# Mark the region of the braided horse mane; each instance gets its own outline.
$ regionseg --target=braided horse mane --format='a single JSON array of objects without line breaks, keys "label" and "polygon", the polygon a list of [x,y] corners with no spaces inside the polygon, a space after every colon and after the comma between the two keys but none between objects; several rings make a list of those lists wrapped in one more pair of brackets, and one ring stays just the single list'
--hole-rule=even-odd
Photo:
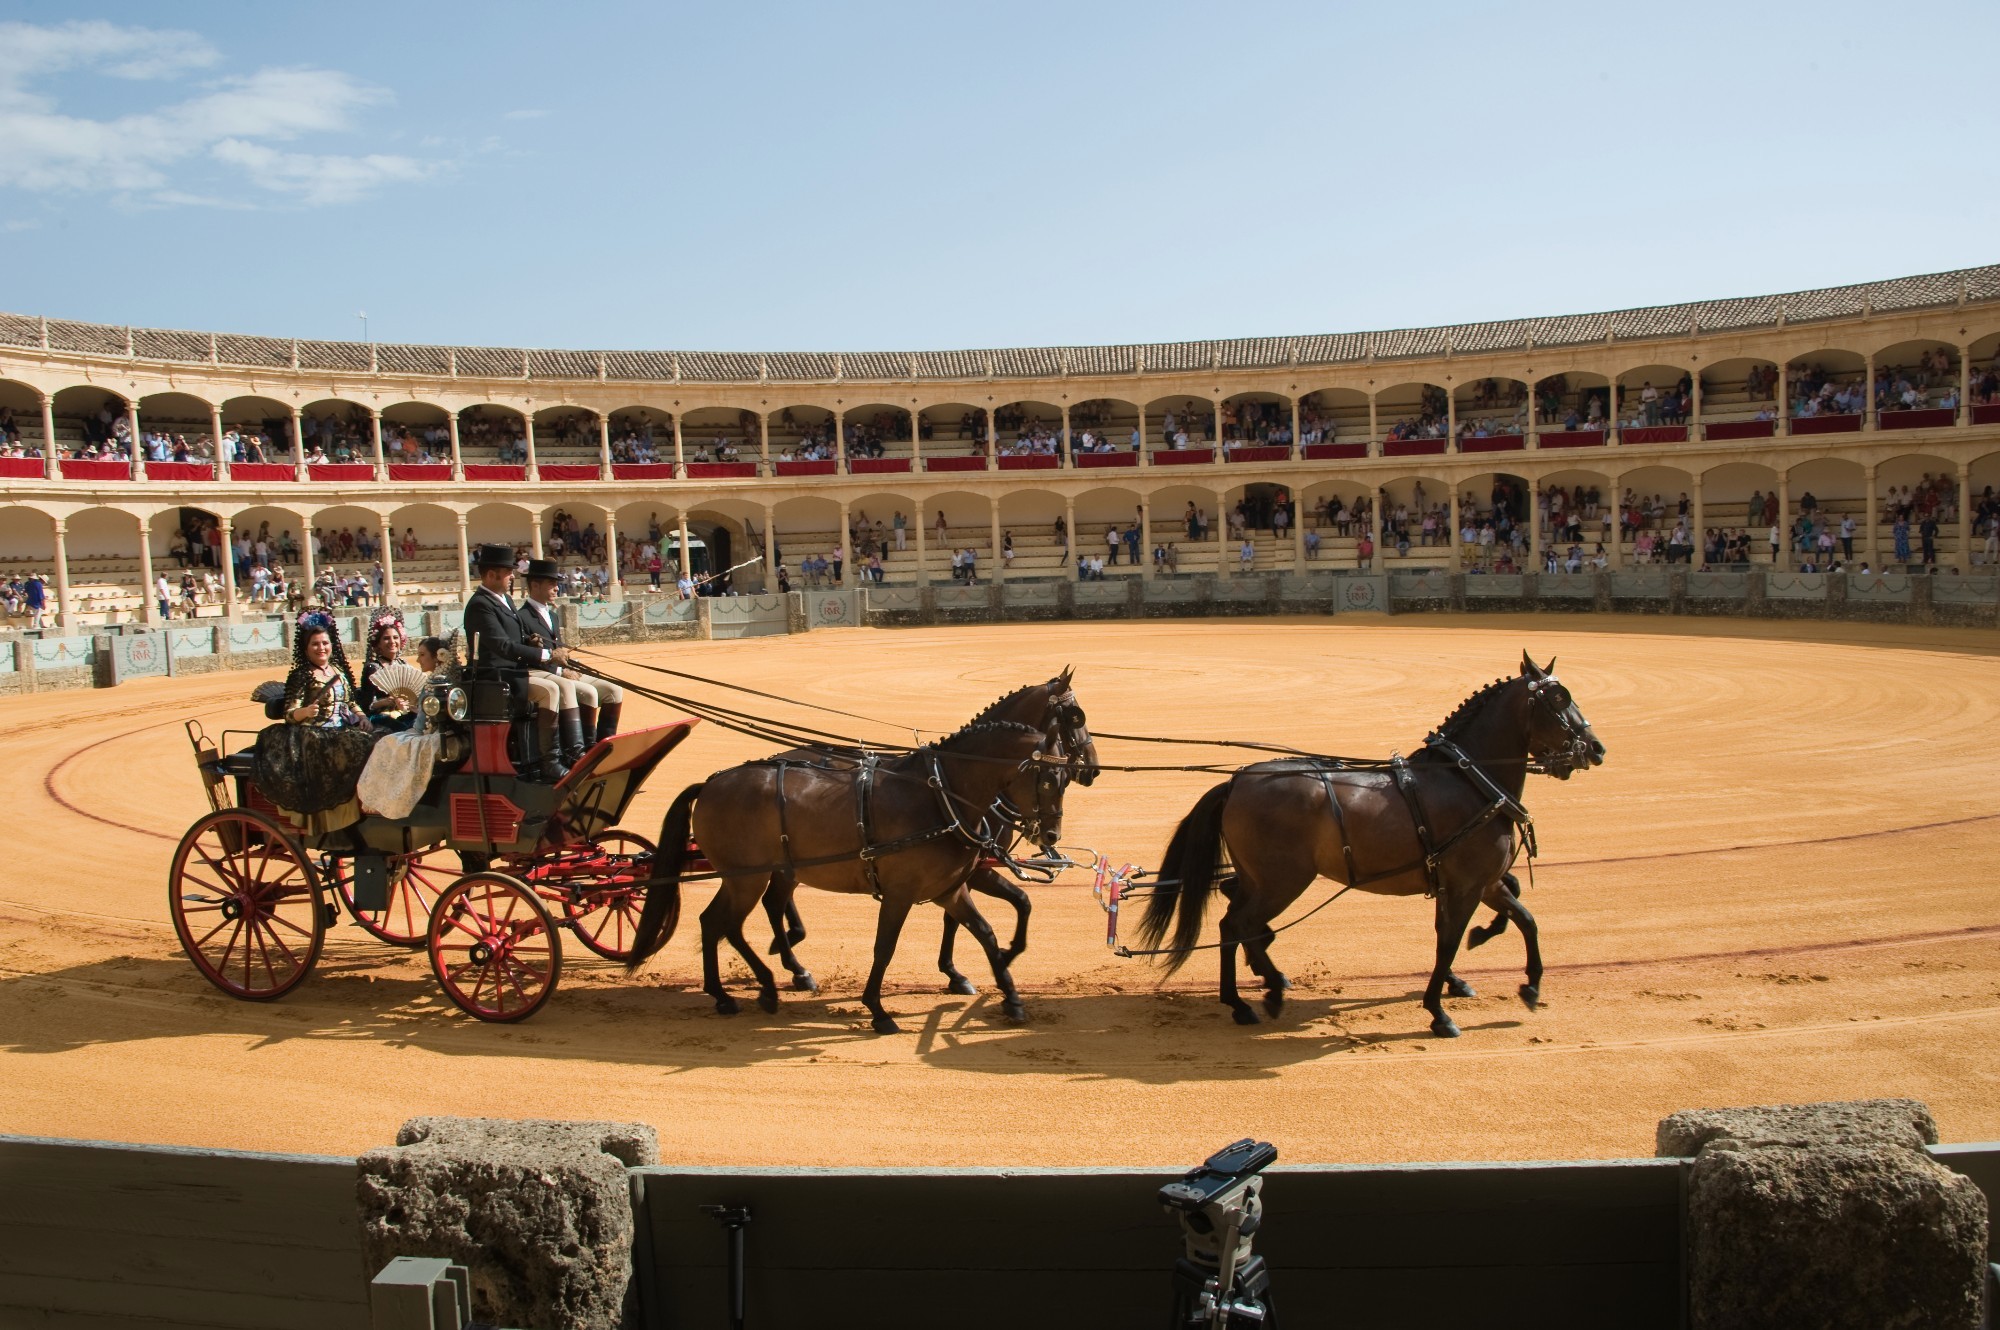
[{"label": "braided horse mane", "polygon": [[1509,685],[1520,681],[1520,676],[1503,676],[1480,688],[1461,702],[1433,732],[1438,737],[1449,737],[1454,729],[1469,719],[1471,715],[1495,694]]},{"label": "braided horse mane", "polygon": [[938,747],[977,731],[997,726],[1017,723],[994,720],[994,714],[1024,695],[1040,689],[1045,689],[1056,683],[1067,685],[1071,670],[1066,669],[1061,676],[1047,682],[1022,686],[1002,695],[984,708],[959,729],[932,742],[926,747]]}]

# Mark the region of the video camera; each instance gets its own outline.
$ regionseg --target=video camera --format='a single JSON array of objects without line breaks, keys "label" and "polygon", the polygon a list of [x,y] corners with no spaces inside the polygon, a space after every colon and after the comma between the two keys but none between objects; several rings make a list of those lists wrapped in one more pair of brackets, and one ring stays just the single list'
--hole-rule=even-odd
[{"label": "video camera", "polygon": [[1162,1205],[1180,1219],[1186,1253],[1175,1262],[1172,1328],[1207,1327],[1211,1330],[1276,1330],[1277,1322],[1271,1298],[1269,1273],[1262,1258],[1252,1253],[1253,1239],[1262,1221],[1262,1171],[1278,1158],[1274,1145],[1245,1137],[1221,1150],[1158,1193]]}]

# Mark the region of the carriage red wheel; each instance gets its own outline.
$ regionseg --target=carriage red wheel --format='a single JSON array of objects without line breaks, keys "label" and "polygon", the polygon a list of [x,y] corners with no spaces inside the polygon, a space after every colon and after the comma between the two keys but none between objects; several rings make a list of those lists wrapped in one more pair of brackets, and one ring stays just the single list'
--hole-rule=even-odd
[{"label": "carriage red wheel", "polygon": [[534,1014],[556,990],[561,968],[561,947],[556,924],[533,888],[520,880],[497,873],[475,873],[459,879],[445,890],[434,905],[428,931],[428,950],[433,970],[448,997],[466,1013],[486,1021],[514,1022]]},{"label": "carriage red wheel", "polygon": [[448,883],[462,872],[450,851],[438,846],[408,854],[387,856],[388,900],[384,910],[363,910],[355,906],[352,861],[346,858],[332,859],[326,873],[356,923],[377,939],[398,946],[414,949],[424,947],[432,908]]},{"label": "carriage red wheel", "polygon": [[202,817],[184,835],[172,860],[169,876],[170,913],[183,949],[204,977],[225,993],[247,1000],[271,1000],[282,996],[307,978],[319,957],[330,905],[323,908],[319,879],[296,840],[275,820],[250,810],[229,807]]},{"label": "carriage red wheel", "polygon": [[657,850],[652,842],[636,833],[614,829],[600,833],[580,849],[594,860],[581,875],[570,878],[562,899],[566,920],[579,941],[593,953],[610,960],[625,962],[633,957],[632,943],[645,898],[645,887]]}]

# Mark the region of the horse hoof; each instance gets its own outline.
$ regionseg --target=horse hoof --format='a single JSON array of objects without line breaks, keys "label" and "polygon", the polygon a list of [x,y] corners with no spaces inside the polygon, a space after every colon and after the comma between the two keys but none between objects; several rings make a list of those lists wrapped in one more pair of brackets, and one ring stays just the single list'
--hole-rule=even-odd
[{"label": "horse hoof", "polygon": [[1003,1012],[1009,1021],[1015,1023],[1023,1023],[1026,1019],[1025,1005],[1017,999],[1003,1000],[1002,1007]]},{"label": "horse hoof", "polygon": [[800,971],[792,975],[791,986],[795,991],[817,993],[819,989],[814,977],[810,972]]},{"label": "horse hoof", "polygon": [[715,1008],[717,1015],[732,1016],[737,1014],[739,1010],[739,1005],[733,997],[728,995],[720,995],[715,1000]]},{"label": "horse hoof", "polygon": [[1448,985],[1449,994],[1454,997],[1461,998],[1472,998],[1478,995],[1476,989],[1468,983],[1462,980],[1454,978]]},{"label": "horse hoof", "polygon": [[1459,1037],[1460,1033],[1459,1027],[1447,1016],[1437,1016],[1431,1023],[1430,1029],[1434,1035],[1441,1038],[1454,1038]]},{"label": "horse hoof", "polygon": [[1233,1019],[1237,1025],[1248,1026],[1259,1024],[1260,1020],[1255,1011],[1247,1005],[1241,1005],[1233,1008]]},{"label": "horse hoof", "polygon": [[757,999],[757,1004],[761,1010],[768,1014],[777,1012],[779,1005],[778,993],[774,987],[766,987],[761,990]]},{"label": "horse hoof", "polygon": [[1274,1019],[1281,1014],[1285,1000],[1282,992],[1274,990],[1266,993],[1263,999],[1263,1004],[1267,1013]]},{"label": "horse hoof", "polygon": [[900,1033],[900,1027],[892,1017],[885,1014],[875,1016],[872,1021],[872,1028],[876,1034],[893,1034]]},{"label": "horse hoof", "polygon": [[945,991],[951,994],[965,996],[972,996],[977,995],[978,989],[971,981],[963,976],[957,976],[950,980]]},{"label": "horse hoof", "polygon": [[1539,1004],[1539,990],[1537,985],[1524,984],[1519,987],[1518,991],[1520,998],[1528,1009],[1533,1010],[1537,1009]]}]

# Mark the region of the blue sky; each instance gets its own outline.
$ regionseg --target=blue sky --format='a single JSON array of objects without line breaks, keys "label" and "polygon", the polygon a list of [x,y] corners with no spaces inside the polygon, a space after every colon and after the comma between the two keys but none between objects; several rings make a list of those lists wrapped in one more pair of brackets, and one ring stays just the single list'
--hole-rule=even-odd
[{"label": "blue sky", "polygon": [[891,349],[1151,340],[1336,331],[1568,312],[1836,284],[1996,261],[2000,188],[1976,52],[1994,49],[2000,6],[1944,3],[1910,16],[1850,5],[1133,4],[377,4],[82,4],[0,3],[0,235],[0,309],[112,322],[309,337],[358,338],[364,309],[375,340],[598,348]]}]

